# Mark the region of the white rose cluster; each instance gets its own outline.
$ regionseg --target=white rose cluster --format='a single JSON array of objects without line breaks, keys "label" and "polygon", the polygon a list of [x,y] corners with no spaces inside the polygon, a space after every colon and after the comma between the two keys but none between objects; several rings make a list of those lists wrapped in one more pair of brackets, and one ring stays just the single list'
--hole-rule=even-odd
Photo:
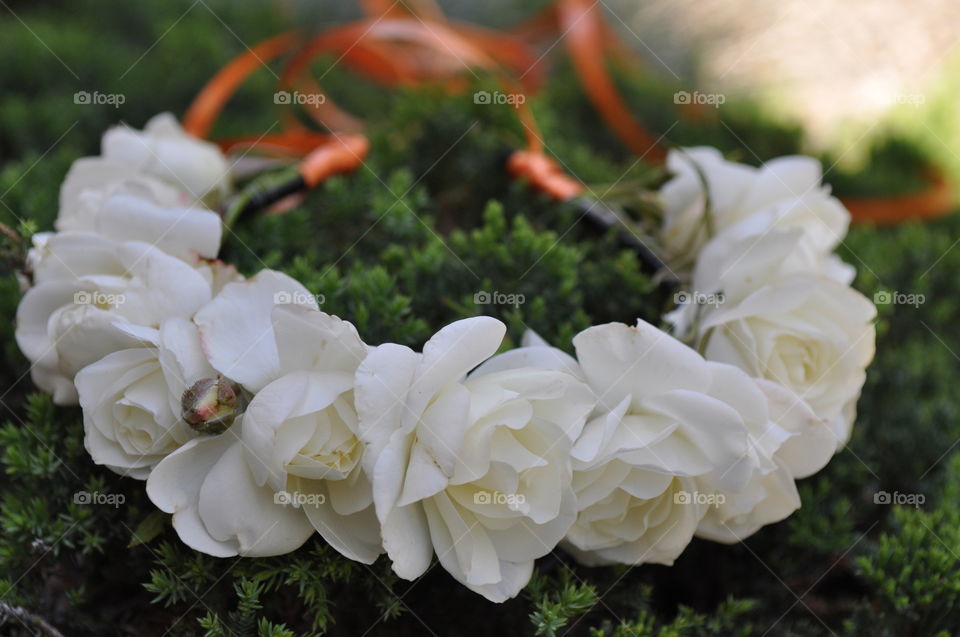
[{"label": "white rose cluster", "polygon": [[[720,541],[737,541],[768,522],[782,518],[800,505],[790,478],[803,478],[821,469],[849,440],[866,368],[874,356],[876,309],[870,301],[850,287],[855,272],[831,253],[845,237],[850,215],[822,184],[820,164],[809,157],[784,157],[757,168],[726,161],[714,148],[694,148],[670,152],[667,164],[675,176],[662,187],[663,218],[662,241],[675,269],[689,274],[682,304],[666,317],[678,337],[702,353],[708,361],[732,365],[756,379],[766,397],[773,428],[751,427],[751,456],[755,459],[752,477],[741,492],[723,491],[725,499],[702,520],[699,535]],[[808,427],[799,425],[811,415],[816,420]]]},{"label": "white rose cluster", "polygon": [[33,364],[30,372],[36,385],[53,394],[56,404],[73,404],[79,399],[73,381],[77,371],[113,352],[130,348],[156,346],[161,325],[172,318],[191,319],[194,313],[212,298],[223,281],[234,277],[237,273],[215,261],[220,248],[222,227],[219,215],[204,204],[218,201],[229,192],[230,172],[225,158],[216,146],[185,134],[171,114],[156,115],[142,132],[119,125],[103,134],[101,156],[82,158],[73,163],[61,188],[56,232],[34,235],[34,245],[28,256],[28,274],[32,282],[18,309],[16,339],[21,349]]},{"label": "white rose cluster", "polygon": [[794,481],[821,468],[849,435],[855,404],[873,348],[872,306],[848,287],[850,273],[830,254],[846,227],[846,213],[819,185],[819,172],[806,158],[783,159],[757,170],[726,163],[714,151],[697,149],[669,158],[677,176],[664,187],[664,243],[690,267],[694,289],[726,298],[715,307],[690,304],[671,314],[674,336],[644,322],[593,326],[572,339],[575,358],[528,332],[520,348],[500,352],[507,328],[498,320],[482,316],[457,321],[440,330],[418,351],[396,344],[367,345],[350,323],[322,312],[310,291],[283,273],[265,270],[246,280],[217,260],[223,225],[212,207],[229,194],[229,166],[216,147],[186,135],[170,115],[160,115],[139,132],[123,127],[106,132],[101,157],[77,160],[62,187],[57,232],[35,236],[28,263],[31,281],[18,310],[16,336],[37,384],[61,403],[82,406],[86,447],[96,463],[146,483],[146,492],[188,546],[213,556],[271,556],[295,551],[315,533],[347,558],[369,564],[385,553],[397,575],[410,580],[426,573],[434,559],[459,582],[493,602],[514,598],[530,579],[535,560],[561,546],[583,564],[672,564],[694,536],[732,543],[788,515],[800,505]]}]

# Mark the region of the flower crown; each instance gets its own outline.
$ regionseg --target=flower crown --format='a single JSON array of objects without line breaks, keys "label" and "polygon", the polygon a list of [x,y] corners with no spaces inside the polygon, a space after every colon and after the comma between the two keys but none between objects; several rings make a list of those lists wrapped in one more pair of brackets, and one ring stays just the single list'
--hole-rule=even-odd
[{"label": "flower crown", "polygon": [[413,579],[427,571],[434,556],[455,579],[496,603],[517,595],[531,577],[534,561],[561,546],[583,564],[672,564],[694,536],[733,544],[800,507],[795,481],[819,471],[849,439],[866,368],[874,354],[874,306],[850,287],[854,271],[831,254],[845,235],[850,215],[823,185],[815,159],[785,157],[755,168],[726,161],[709,147],[672,151],[666,163],[673,177],[660,188],[662,257],[684,284],[666,321],[672,334],[646,323],[597,325],[575,335],[575,358],[528,332],[520,347],[500,353],[506,327],[493,317],[479,316],[454,322],[434,334],[419,353],[399,344],[366,344],[351,323],[320,311],[315,295],[284,273],[264,269],[248,280],[217,259],[224,226],[214,210],[231,192],[230,166],[215,146],[187,135],[166,113],[151,120],[142,133],[118,126],[104,134],[101,156],[76,160],[61,189],[57,232],[36,234],[28,258],[29,284],[17,313],[16,341],[32,364],[32,379],[58,403],[82,406],[86,448],[96,463],[145,482],[147,493],[189,547],[214,556],[270,556],[294,551],[316,532],[348,559],[370,564],[385,551],[399,577]]}]

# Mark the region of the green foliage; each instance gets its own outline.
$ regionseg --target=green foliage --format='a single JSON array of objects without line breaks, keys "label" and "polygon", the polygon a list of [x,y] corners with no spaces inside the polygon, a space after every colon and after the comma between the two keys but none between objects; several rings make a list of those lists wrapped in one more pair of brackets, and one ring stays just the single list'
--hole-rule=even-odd
[{"label": "green foliage", "polygon": [[275,624],[264,617],[257,619],[258,612],[263,609],[260,599],[264,587],[262,583],[242,579],[233,586],[238,601],[237,610],[229,612],[225,621],[211,611],[197,621],[204,630],[204,637],[296,637],[296,633],[289,629],[283,624]]},{"label": "green foliage", "polygon": [[[925,296],[920,305],[879,305],[877,357],[869,372],[854,438],[823,472],[801,483],[802,510],[735,547],[695,541],[673,567],[580,568],[559,549],[541,560],[525,596],[495,607],[456,584],[437,565],[416,583],[398,581],[384,558],[369,567],[343,559],[317,537],[292,555],[263,559],[217,559],[189,550],[146,498],[142,484],[93,465],[85,453],[80,410],[53,406],[49,397],[34,393],[9,320],[0,322],[0,400],[6,421],[0,427],[0,602],[44,618],[73,635],[205,635],[209,637],[417,633],[635,636],[782,635],[927,635],[959,629],[960,459],[952,450],[960,435],[955,389],[960,383],[957,282],[960,220],[951,218],[925,225],[853,230],[840,253],[859,270],[856,286],[869,297],[882,290]],[[504,151],[521,143],[523,132],[510,108],[474,104],[470,93],[448,97],[431,88],[390,93],[357,82],[329,59],[316,61],[326,90],[371,122],[372,151],[363,169],[328,181],[285,214],[242,218],[225,240],[223,257],[248,275],[265,266],[284,270],[322,298],[324,309],[351,320],[369,343],[392,341],[418,348],[439,326],[460,318],[488,313],[508,323],[508,344],[516,344],[528,327],[568,351],[571,337],[585,326],[609,321],[658,320],[667,302],[632,254],[575,223],[575,206],[553,204],[503,174]],[[0,222],[24,237],[51,228],[57,211],[57,186],[76,157],[96,152],[102,130],[120,119],[139,127],[159,109],[182,113],[198,86],[230,57],[281,27],[268,5],[231,3],[102,3],[80,0],[63,19],[65,3],[15,8],[49,50],[8,12],[0,12],[0,54],[19,63],[0,67],[5,96],[0,105]],[[544,94],[530,97],[549,148],[598,195],[638,189],[661,178],[659,170],[633,160],[604,128],[563,65]],[[674,142],[717,145],[749,162],[799,150],[799,130],[762,117],[748,104],[730,104],[701,120],[682,120],[669,135]],[[265,131],[274,123],[272,77],[264,70],[234,98],[216,132],[227,135]],[[910,189],[916,150],[891,141],[877,150],[877,174],[833,177],[848,192],[886,192]],[[675,122],[671,86],[621,73],[617,80],[652,130],[663,133]],[[123,92],[127,101],[118,109],[73,104],[76,90]],[[0,311],[12,320],[21,294],[13,272],[0,277]],[[921,509],[877,505],[873,495],[879,490],[926,495]],[[0,260],[19,261],[26,244],[1,236]],[[78,491],[112,496],[118,506],[82,504],[73,500]],[[32,634],[0,613],[1,634]],[[303,20],[344,19],[343,11],[330,6]],[[481,293],[505,295],[505,302],[482,303]],[[475,88],[492,88],[489,78],[480,78]],[[75,80],[53,53],[82,77]]]},{"label": "green foliage", "polygon": [[599,601],[596,588],[589,584],[572,582],[569,569],[562,573],[559,583],[537,574],[532,580],[527,589],[536,609],[530,615],[530,619],[535,628],[535,636],[557,637],[558,631],[569,625],[571,619],[584,614],[593,608]]},{"label": "green foliage", "polygon": [[960,509],[957,504],[960,493],[960,455],[949,461],[947,469],[947,486],[939,496],[939,503],[934,507],[897,507],[893,513],[890,529],[871,542],[856,562],[859,573],[875,592],[870,604],[851,621],[851,628],[864,633],[887,635],[953,633],[960,624],[960,577],[958,573],[960,546]]},{"label": "green foliage", "polygon": [[744,637],[753,633],[753,628],[743,617],[755,606],[753,602],[728,599],[718,605],[713,615],[698,613],[689,607],[681,606],[675,617],[666,621],[651,608],[652,587],[644,584],[633,591],[634,596],[623,608],[623,614],[613,609],[610,600],[605,600],[606,595],[600,595],[596,586],[582,580],[574,581],[575,576],[568,568],[558,578],[552,579],[537,574],[526,589],[535,609],[529,614],[536,636],[556,637],[573,630],[588,613],[602,618],[593,625],[584,621],[591,637]]},{"label": "green foliage", "polygon": [[[869,172],[859,169],[852,171],[843,166],[832,174],[831,180],[837,192],[846,196],[863,196],[876,197],[890,194],[909,193],[921,191],[928,187],[927,180],[931,163],[924,150],[915,143],[902,137],[886,137],[874,142],[868,150],[867,156],[863,162],[869,166]],[[842,160],[842,156],[837,158],[828,155],[824,160],[825,166],[835,166]]]},{"label": "green foliage", "polygon": [[676,617],[667,622],[658,619],[656,614],[647,609],[641,609],[636,619],[615,624],[609,620],[604,621],[597,627],[590,630],[590,637],[745,637],[754,633],[753,627],[742,618],[755,606],[751,601],[737,601],[729,600],[718,605],[712,617],[697,612],[688,607],[681,607]]}]

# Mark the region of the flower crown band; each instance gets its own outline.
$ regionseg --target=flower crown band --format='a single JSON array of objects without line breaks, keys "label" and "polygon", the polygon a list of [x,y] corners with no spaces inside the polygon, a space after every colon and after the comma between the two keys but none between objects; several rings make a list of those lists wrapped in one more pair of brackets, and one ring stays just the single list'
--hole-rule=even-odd
[{"label": "flower crown band", "polygon": [[212,556],[272,556],[294,551],[316,533],[346,558],[369,564],[385,553],[397,575],[408,580],[426,573],[434,557],[458,582],[495,603],[512,598],[529,582],[536,560],[560,546],[585,565],[672,563],[695,536],[730,544],[790,515],[801,504],[795,481],[819,471],[849,439],[857,402],[874,349],[874,305],[850,287],[855,272],[832,253],[848,230],[849,214],[821,183],[820,165],[808,157],[782,157],[758,168],[728,162],[714,148],[671,150],[666,163],[672,176],[657,192],[661,218],[651,265],[668,269],[680,282],[664,330],[643,321],[592,326],[573,337],[571,355],[529,331],[518,348],[503,350],[506,325],[488,315],[465,318],[441,328],[417,351],[395,343],[367,344],[350,322],[320,311],[316,296],[287,274],[267,269],[246,278],[218,259],[226,220],[218,213],[233,192],[231,167],[216,146],[186,134],[170,114],[155,116],[141,132],[117,126],[104,134],[101,156],[76,160],[61,188],[56,232],[36,234],[28,258],[29,283],[17,312],[16,342],[32,364],[32,380],[59,404],[82,406],[86,450],[97,464],[146,483],[146,492],[188,546]]}]

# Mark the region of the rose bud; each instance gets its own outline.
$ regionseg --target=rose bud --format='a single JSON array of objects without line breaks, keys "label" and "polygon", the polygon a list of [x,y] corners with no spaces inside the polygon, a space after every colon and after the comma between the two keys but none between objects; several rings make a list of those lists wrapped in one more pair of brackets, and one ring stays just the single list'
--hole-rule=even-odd
[{"label": "rose bud", "polygon": [[182,399],[182,416],[185,422],[198,433],[215,435],[223,432],[231,425],[240,411],[240,389],[239,385],[221,376],[205,378],[196,382],[184,392]]}]

